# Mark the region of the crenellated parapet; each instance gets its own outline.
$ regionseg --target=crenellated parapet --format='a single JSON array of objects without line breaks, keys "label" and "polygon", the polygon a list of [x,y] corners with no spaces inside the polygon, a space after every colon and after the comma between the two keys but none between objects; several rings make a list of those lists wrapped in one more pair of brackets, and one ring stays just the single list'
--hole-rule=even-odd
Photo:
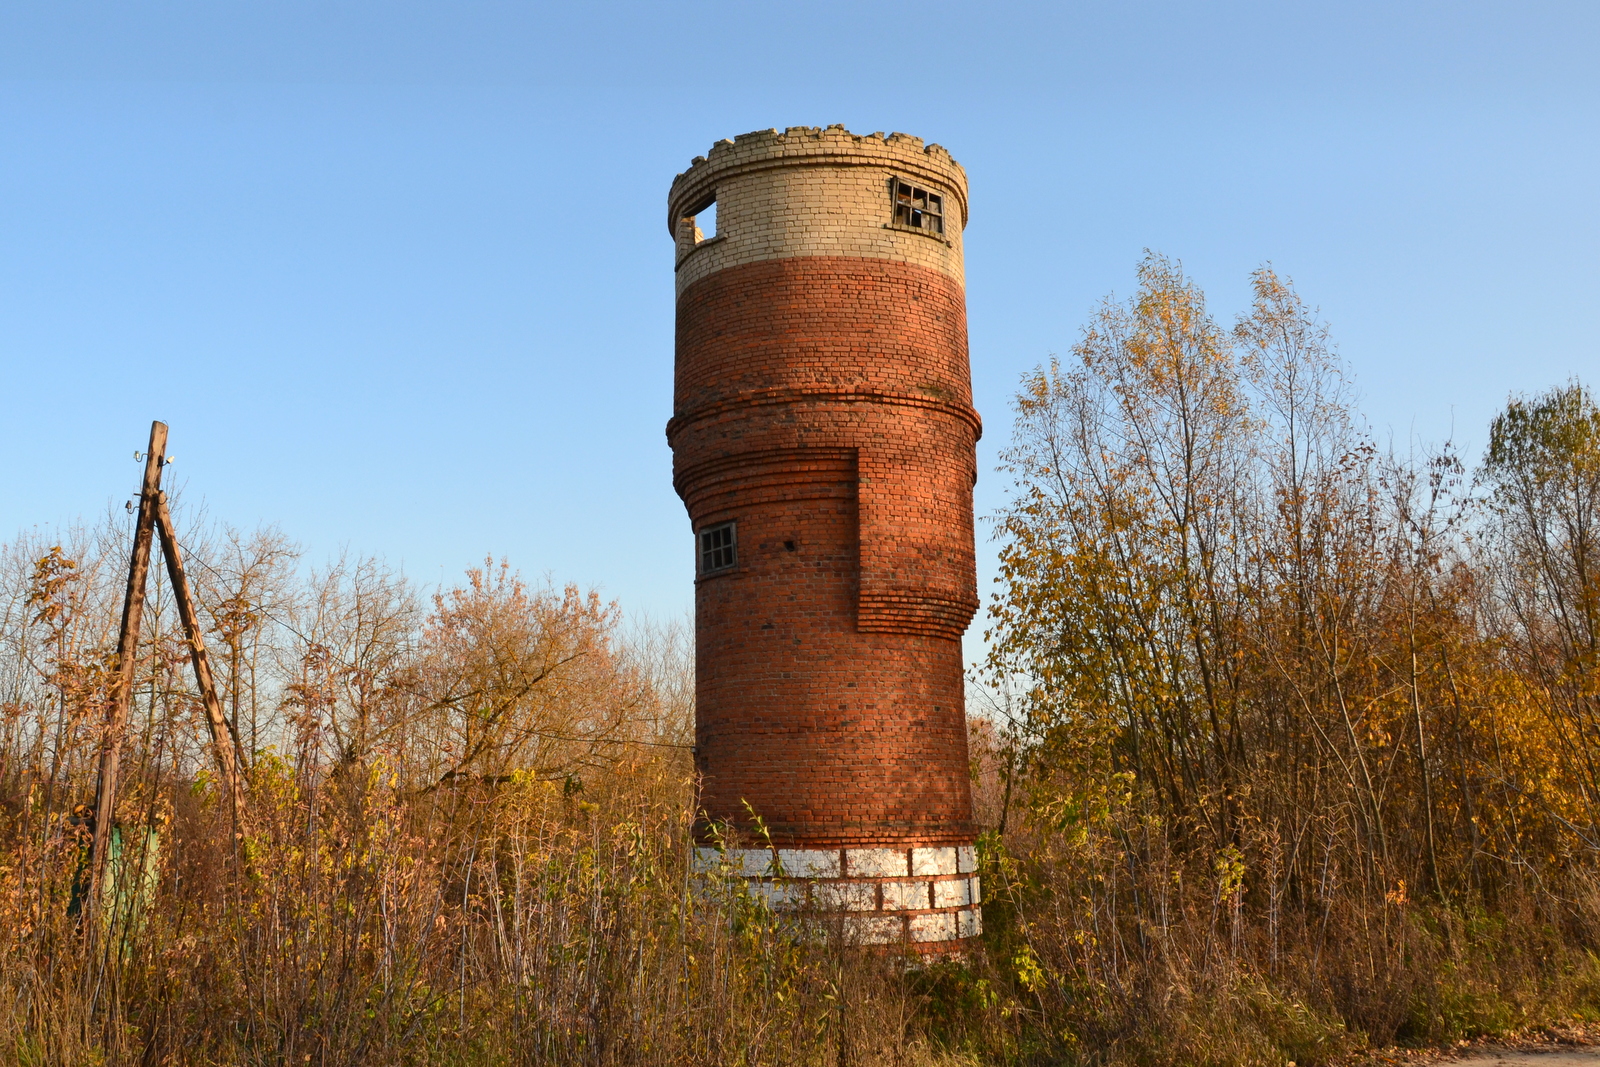
[{"label": "crenellated parapet", "polygon": [[965,171],[944,147],[904,133],[854,135],[838,124],[825,127],[795,127],[755,131],[716,142],[706,156],[695,156],[689,168],[675,177],[668,195],[668,230],[675,235],[679,218],[704,210],[718,181],[769,168],[809,163],[821,166],[886,168],[920,177],[949,190],[959,210],[960,227],[967,223],[967,181]]},{"label": "crenellated parapet", "polygon": [[[854,135],[839,126],[760,131],[720,142],[675,179],[669,197],[669,228],[676,240],[677,291],[716,271],[763,260],[834,255],[882,259],[929,267],[964,283],[961,236],[967,220],[967,182],[964,170],[943,148],[904,134]],[[895,181],[937,201],[937,226],[899,224],[887,209]],[[718,222],[714,235],[703,232],[695,220],[715,202]]]}]

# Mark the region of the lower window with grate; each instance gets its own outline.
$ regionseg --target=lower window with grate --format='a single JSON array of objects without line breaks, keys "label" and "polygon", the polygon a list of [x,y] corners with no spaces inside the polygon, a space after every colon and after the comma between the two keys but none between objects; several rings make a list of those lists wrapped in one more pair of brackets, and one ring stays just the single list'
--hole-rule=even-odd
[{"label": "lower window with grate", "polygon": [[700,573],[705,574],[731,569],[737,564],[736,525],[732,521],[702,529],[699,535],[700,557]]}]

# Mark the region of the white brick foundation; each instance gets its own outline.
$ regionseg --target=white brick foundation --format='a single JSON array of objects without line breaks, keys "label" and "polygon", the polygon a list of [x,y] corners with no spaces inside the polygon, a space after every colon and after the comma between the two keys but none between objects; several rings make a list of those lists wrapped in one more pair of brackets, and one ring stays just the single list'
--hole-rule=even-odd
[{"label": "white brick foundation", "polygon": [[907,849],[877,848],[827,850],[791,849],[732,849],[696,848],[693,861],[695,873],[747,878],[750,892],[776,910],[841,915],[845,937],[855,944],[931,943],[957,941],[981,934],[980,890],[974,849],[970,846]]}]

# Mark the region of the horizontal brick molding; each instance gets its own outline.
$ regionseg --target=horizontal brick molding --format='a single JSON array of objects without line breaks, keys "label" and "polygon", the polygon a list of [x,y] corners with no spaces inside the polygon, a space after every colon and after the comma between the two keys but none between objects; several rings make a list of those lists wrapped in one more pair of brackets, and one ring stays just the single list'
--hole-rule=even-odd
[{"label": "horizontal brick molding", "polygon": [[758,402],[770,397],[788,401],[836,396],[922,402],[970,423],[973,442],[981,425],[972,409],[964,292],[961,282],[924,267],[855,257],[835,256],[759,261],[714,273],[682,291],[677,302],[675,421],[691,420],[722,400]]},{"label": "horizontal brick molding", "polygon": [[692,515],[698,516],[697,526],[716,522],[719,515],[735,516],[742,507],[806,499],[846,499],[854,506],[857,484],[857,450],[817,448],[813,449],[777,449],[713,457],[675,474],[674,485]]},{"label": "horizontal brick molding", "polygon": [[742,414],[753,408],[774,405],[838,405],[858,404],[912,407],[962,420],[972,428],[974,442],[982,436],[982,422],[976,411],[969,405],[920,396],[861,391],[843,391],[831,392],[814,388],[778,388],[742,394],[727,400],[703,405],[692,412],[669,420],[666,431],[670,447],[683,430],[702,420],[713,419],[731,412]]},{"label": "horizontal brick molding", "polygon": [[917,593],[869,590],[864,582],[858,605],[857,626],[862,632],[913,633],[960,640],[978,607],[975,598],[942,597],[933,593]]},{"label": "horizontal brick molding", "polygon": [[981,933],[981,889],[971,845],[904,849],[892,847],[827,850],[805,849],[725,849],[697,847],[692,868],[701,877],[716,875],[744,880],[747,890],[776,911],[805,913],[839,921],[846,938],[860,944],[908,943],[914,946],[962,940]]},{"label": "horizontal brick molding", "polygon": [[[856,516],[855,560],[848,560],[850,545],[839,545],[838,560],[853,567],[858,590],[855,626],[862,632],[905,633],[959,639],[977,609],[976,597],[950,590],[926,573],[928,563],[940,557],[919,542],[906,543],[905,524],[893,503],[883,506],[869,496],[868,507],[860,507],[859,456],[855,449],[777,449],[717,456],[679,471],[674,482],[698,528],[748,516],[753,509],[784,509],[806,500],[831,500]],[[912,556],[911,568],[904,567],[900,556]]]},{"label": "horizontal brick molding", "polygon": [[[686,558],[706,530],[737,549],[696,574],[696,760],[704,842],[713,824],[747,832],[752,809],[793,871],[744,871],[762,858],[738,858],[739,873],[789,905],[861,921],[861,936],[957,940],[978,922],[971,871],[958,868],[974,838],[960,640],[977,608],[972,496],[982,423],[972,404],[961,237],[968,213],[966,174],[946,151],[903,134],[856,136],[837,126],[751,133],[717,145],[676,179],[668,198],[677,303],[674,400],[667,431],[676,487],[690,517]],[[895,189],[907,181],[923,192],[922,215],[895,214]],[[695,218],[715,202],[716,235],[706,234]]]}]

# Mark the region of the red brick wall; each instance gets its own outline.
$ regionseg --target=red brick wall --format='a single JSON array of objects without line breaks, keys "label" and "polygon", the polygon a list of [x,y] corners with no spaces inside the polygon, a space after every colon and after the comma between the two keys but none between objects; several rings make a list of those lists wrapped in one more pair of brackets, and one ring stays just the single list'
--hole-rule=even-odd
[{"label": "red brick wall", "polygon": [[976,607],[971,493],[979,422],[971,407],[963,296],[958,281],[933,269],[880,259],[810,256],[756,262],[724,269],[693,284],[678,299],[676,411],[668,428],[678,486],[695,528],[732,519],[738,523],[739,566],[697,581],[697,762],[704,777],[701,804],[714,819],[741,821],[747,799],[784,845],[959,844],[973,840],[967,770],[960,637]]}]

